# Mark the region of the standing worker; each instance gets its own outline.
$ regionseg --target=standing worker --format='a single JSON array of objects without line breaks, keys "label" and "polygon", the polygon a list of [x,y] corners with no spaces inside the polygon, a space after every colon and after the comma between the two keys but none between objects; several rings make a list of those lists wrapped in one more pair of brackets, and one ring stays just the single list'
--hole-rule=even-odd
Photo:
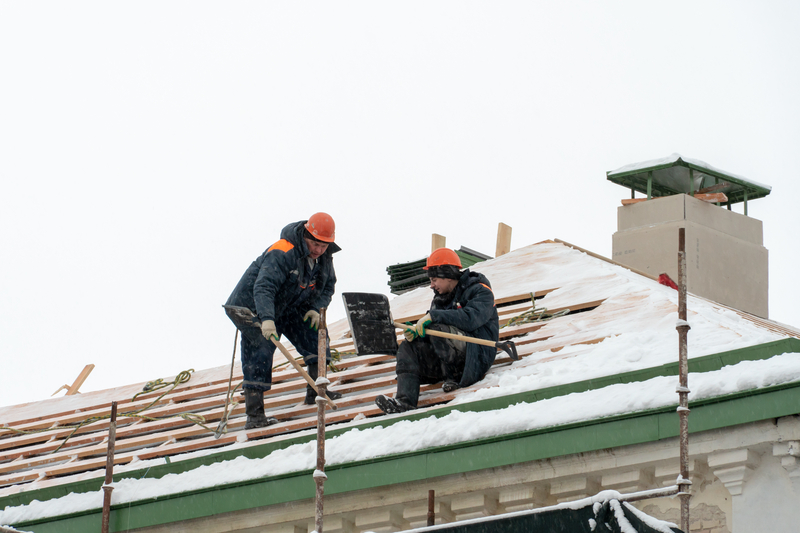
[{"label": "standing worker", "polygon": [[[278,422],[275,418],[265,416],[263,393],[271,388],[273,357],[276,347],[271,338],[278,340],[284,333],[303,357],[309,374],[314,381],[318,376],[318,329],[320,317],[319,311],[330,304],[336,281],[332,255],[341,249],[335,243],[335,223],[330,215],[321,212],[312,215],[309,219],[290,224],[283,228],[279,239],[249,266],[230,296],[226,305],[247,308],[257,317],[258,323],[246,319],[226,307],[226,313],[241,332],[241,356],[244,379],[243,385],[247,418],[245,429],[264,427]],[[316,391],[309,384],[304,404],[315,404]],[[341,394],[328,390],[328,398],[333,399],[341,398]],[[328,346],[326,362],[330,362],[331,354]]]},{"label": "standing worker", "polygon": [[396,358],[397,390],[394,398],[383,395],[378,396],[374,402],[385,413],[395,413],[407,411],[417,407],[421,383],[431,384],[443,381],[443,391],[448,392],[471,385],[482,379],[491,367],[496,357],[497,348],[434,336],[426,336],[426,330],[435,330],[458,335],[464,335],[497,342],[499,337],[499,320],[489,280],[482,274],[463,270],[459,256],[451,249],[439,248],[428,257],[425,269],[428,274],[434,296],[429,312],[404,332],[405,340],[399,347]]}]

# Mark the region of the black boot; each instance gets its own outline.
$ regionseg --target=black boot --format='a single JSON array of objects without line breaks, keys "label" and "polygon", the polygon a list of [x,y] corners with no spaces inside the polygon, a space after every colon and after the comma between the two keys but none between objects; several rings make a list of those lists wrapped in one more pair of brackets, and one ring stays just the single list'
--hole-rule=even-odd
[{"label": "black boot", "polygon": [[[315,405],[315,400],[318,395],[312,386],[307,385],[307,391],[304,404],[309,405]],[[318,374],[318,367],[316,363],[307,365],[307,371],[312,380],[316,381]],[[342,394],[331,390],[327,390],[327,397],[332,400],[336,400],[342,397]]]},{"label": "black boot", "polygon": [[376,405],[386,414],[391,414],[409,411],[415,408],[399,400],[385,395],[378,395],[375,400]]},{"label": "black boot", "polygon": [[448,393],[458,389],[459,385],[456,381],[452,380],[446,380],[444,383],[442,388],[443,392]]},{"label": "black boot", "polygon": [[277,423],[277,419],[265,416],[263,396],[263,391],[248,389],[244,389],[245,401],[247,420],[245,425],[245,429],[253,429],[268,426]]},{"label": "black boot", "polygon": [[397,391],[394,398],[383,395],[376,397],[375,403],[383,412],[389,414],[403,412],[415,409],[418,401],[420,384],[419,378],[416,374],[405,373],[397,375]]}]

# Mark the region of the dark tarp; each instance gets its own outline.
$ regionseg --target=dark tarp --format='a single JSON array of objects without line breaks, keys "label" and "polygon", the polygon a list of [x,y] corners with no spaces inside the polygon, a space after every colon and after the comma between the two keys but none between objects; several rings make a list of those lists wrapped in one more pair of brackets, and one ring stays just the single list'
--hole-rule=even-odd
[{"label": "dark tarp", "polygon": [[631,533],[682,533],[680,529],[666,522],[649,517],[629,504],[614,499],[601,502],[591,503],[579,508],[562,507],[539,510],[525,511],[449,524],[416,529],[415,532],[446,533]]}]

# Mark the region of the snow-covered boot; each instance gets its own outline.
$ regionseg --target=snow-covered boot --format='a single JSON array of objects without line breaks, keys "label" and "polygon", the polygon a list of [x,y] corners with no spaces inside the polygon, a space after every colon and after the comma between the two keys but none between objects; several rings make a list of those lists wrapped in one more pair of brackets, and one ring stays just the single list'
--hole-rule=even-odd
[{"label": "snow-covered boot", "polygon": [[253,429],[268,426],[277,423],[277,419],[265,416],[263,395],[263,391],[248,389],[244,389],[245,401],[247,420],[245,425],[245,429]]},{"label": "snow-covered boot", "polygon": [[420,380],[417,375],[409,373],[397,374],[397,391],[394,398],[383,395],[378,396],[375,401],[376,405],[385,413],[389,414],[408,411],[416,408],[419,395]]},{"label": "snow-covered boot", "polygon": [[393,414],[408,411],[415,408],[399,400],[385,395],[378,395],[375,400],[376,405],[386,414]]},{"label": "snow-covered boot", "polygon": [[448,393],[453,391],[459,388],[459,387],[458,383],[452,380],[446,380],[444,383],[442,388],[443,392]]},{"label": "snow-covered boot", "polygon": [[[304,402],[307,405],[315,405],[315,400],[318,395],[314,388],[307,384],[307,390]],[[307,365],[307,370],[310,377],[316,381],[318,374],[318,368],[316,363]],[[331,390],[327,390],[327,395],[329,399],[336,400],[342,397],[342,394]]]}]

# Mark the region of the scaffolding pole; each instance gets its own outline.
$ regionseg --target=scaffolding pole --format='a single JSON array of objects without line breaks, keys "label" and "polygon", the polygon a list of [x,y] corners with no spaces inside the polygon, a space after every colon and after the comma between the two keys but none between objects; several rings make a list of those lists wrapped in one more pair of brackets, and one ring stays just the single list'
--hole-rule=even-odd
[{"label": "scaffolding pole", "polygon": [[327,349],[326,308],[321,308],[318,330],[318,378],[316,382],[318,394],[316,398],[317,412],[317,455],[316,468],[313,475],[316,485],[315,529],[317,533],[323,533],[324,482],[327,476],[324,471],[325,467],[325,428],[326,408],[327,386],[329,382],[326,377],[327,369]]},{"label": "scaffolding pole", "polygon": [[676,326],[679,336],[679,385],[677,389],[679,396],[679,405],[678,410],[680,425],[680,476],[677,483],[679,490],[678,495],[681,505],[681,529],[685,532],[689,532],[689,516],[690,492],[688,434],[688,417],[689,413],[688,396],[690,391],[688,387],[688,332],[690,327],[687,321],[687,287],[685,239],[685,228],[679,228],[678,259],[678,286],[679,290],[678,303],[678,322]]},{"label": "scaffolding pole", "polygon": [[111,402],[111,409],[107,450],[107,457],[105,475],[105,482],[102,488],[104,493],[101,528],[102,533],[109,533],[111,494],[113,490],[113,478],[114,456],[117,410],[117,401]]}]

